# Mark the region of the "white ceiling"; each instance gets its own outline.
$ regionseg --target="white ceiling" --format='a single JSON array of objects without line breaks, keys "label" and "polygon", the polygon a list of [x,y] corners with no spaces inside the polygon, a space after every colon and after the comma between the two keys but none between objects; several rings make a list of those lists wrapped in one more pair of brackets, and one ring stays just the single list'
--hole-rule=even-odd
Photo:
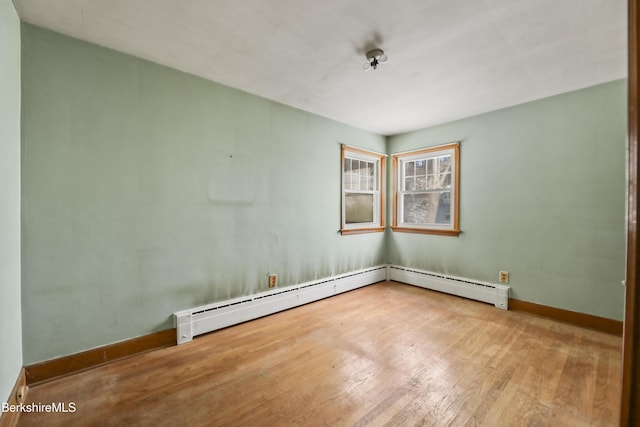
[{"label": "white ceiling", "polygon": [[[24,21],[182,70],[220,83],[379,134],[390,135],[422,128],[627,76],[627,0],[184,0],[13,0],[19,14]],[[373,46],[383,48],[390,60],[376,70],[362,71],[365,51]]]}]

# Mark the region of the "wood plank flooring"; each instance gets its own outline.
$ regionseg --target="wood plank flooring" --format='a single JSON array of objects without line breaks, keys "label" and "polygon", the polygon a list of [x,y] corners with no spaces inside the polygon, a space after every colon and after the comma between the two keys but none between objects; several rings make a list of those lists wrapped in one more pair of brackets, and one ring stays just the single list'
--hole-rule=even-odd
[{"label": "wood plank flooring", "polygon": [[196,338],[193,342],[138,355],[31,388],[27,403],[75,402],[75,413],[23,413],[18,426],[282,426],[561,426],[617,426],[621,384],[621,338],[525,314],[500,310],[494,306],[388,281]]}]

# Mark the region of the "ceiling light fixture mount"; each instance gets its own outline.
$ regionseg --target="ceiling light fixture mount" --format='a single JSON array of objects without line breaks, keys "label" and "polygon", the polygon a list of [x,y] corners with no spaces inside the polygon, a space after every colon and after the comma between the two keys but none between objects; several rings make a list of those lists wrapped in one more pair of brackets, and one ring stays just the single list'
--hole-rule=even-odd
[{"label": "ceiling light fixture mount", "polygon": [[366,53],[367,62],[363,63],[363,70],[376,69],[378,65],[386,63],[388,59],[387,55],[385,55],[383,50],[377,48],[371,50]]}]

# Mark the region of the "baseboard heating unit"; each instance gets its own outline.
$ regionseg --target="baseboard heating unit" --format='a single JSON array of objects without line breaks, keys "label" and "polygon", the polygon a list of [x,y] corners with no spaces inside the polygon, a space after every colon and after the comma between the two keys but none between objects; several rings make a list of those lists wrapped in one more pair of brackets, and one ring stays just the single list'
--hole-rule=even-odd
[{"label": "baseboard heating unit", "polygon": [[398,266],[391,265],[389,268],[389,280],[396,281],[428,289],[442,292],[492,304],[501,309],[508,309],[509,286],[502,285],[451,276],[420,270]]},{"label": "baseboard heating unit", "polygon": [[301,284],[264,292],[244,297],[228,300],[174,313],[174,325],[177,331],[177,343],[181,344],[191,341],[195,336],[292,308],[378,282],[387,280],[388,267],[384,265],[321,279]]}]

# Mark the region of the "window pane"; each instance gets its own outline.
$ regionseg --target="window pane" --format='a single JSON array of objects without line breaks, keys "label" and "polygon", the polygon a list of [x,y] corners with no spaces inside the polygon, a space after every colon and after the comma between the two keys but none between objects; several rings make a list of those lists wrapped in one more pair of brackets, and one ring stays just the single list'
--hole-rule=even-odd
[{"label": "window pane", "polygon": [[415,172],[415,162],[405,162],[405,177],[407,177],[414,176]]},{"label": "window pane", "polygon": [[437,193],[405,195],[403,197],[403,222],[410,224],[432,224],[447,225],[451,224],[451,205],[450,192],[439,192]]},{"label": "window pane", "polygon": [[[451,184],[451,173],[444,173],[437,175],[431,175],[427,176],[427,184],[426,189],[434,190],[449,188]],[[422,188],[417,188],[420,189]]]},{"label": "window pane", "polygon": [[367,174],[367,162],[365,161],[360,160],[359,163],[359,175],[362,176],[366,176]]},{"label": "window pane", "polygon": [[351,167],[351,172],[350,189],[355,190],[359,189],[359,160],[355,159],[352,159],[351,162],[352,166]]},{"label": "window pane", "polygon": [[418,190],[423,190],[427,189],[427,178],[424,176],[417,176],[415,180],[415,189]]},{"label": "window pane", "polygon": [[374,181],[372,177],[368,177],[370,178],[367,178],[367,190],[369,191],[373,191],[374,189]]},{"label": "window pane", "polygon": [[427,159],[428,166],[427,169],[427,174],[434,174],[436,171],[436,163],[437,159],[435,158],[429,158],[431,159]]},{"label": "window pane", "polygon": [[411,191],[416,189],[415,186],[415,178],[411,177],[407,178],[405,178],[404,183],[404,190],[407,191]]},{"label": "window pane", "polygon": [[440,167],[439,171],[442,173],[443,172],[448,172],[450,171],[451,163],[451,156],[443,156],[439,158],[439,163]]},{"label": "window pane", "polygon": [[361,175],[360,178],[360,189],[363,190],[368,190],[368,179],[366,175]]},{"label": "window pane", "polygon": [[355,190],[359,189],[359,160],[353,159],[352,162],[351,186],[351,190]]},{"label": "window pane", "polygon": [[349,158],[345,158],[344,161],[344,172],[346,173],[350,173],[351,171],[351,164],[352,160]]},{"label": "window pane", "polygon": [[440,176],[441,184],[441,188],[449,188],[451,185],[451,173],[447,173]]},{"label": "window pane", "polygon": [[343,178],[344,182],[344,188],[347,189],[351,189],[351,159],[345,157],[344,162],[344,174]]},{"label": "window pane", "polygon": [[373,212],[374,196],[370,194],[354,194],[345,194],[345,211],[346,217],[345,219],[347,224],[362,223],[366,223],[373,222]]},{"label": "window pane", "polygon": [[426,160],[418,160],[415,162],[416,174],[417,175],[425,175],[426,173]]},{"label": "window pane", "polygon": [[372,191],[376,189],[374,185],[375,181],[375,174],[376,164],[374,163],[369,163],[368,174],[368,183],[367,190]]}]

